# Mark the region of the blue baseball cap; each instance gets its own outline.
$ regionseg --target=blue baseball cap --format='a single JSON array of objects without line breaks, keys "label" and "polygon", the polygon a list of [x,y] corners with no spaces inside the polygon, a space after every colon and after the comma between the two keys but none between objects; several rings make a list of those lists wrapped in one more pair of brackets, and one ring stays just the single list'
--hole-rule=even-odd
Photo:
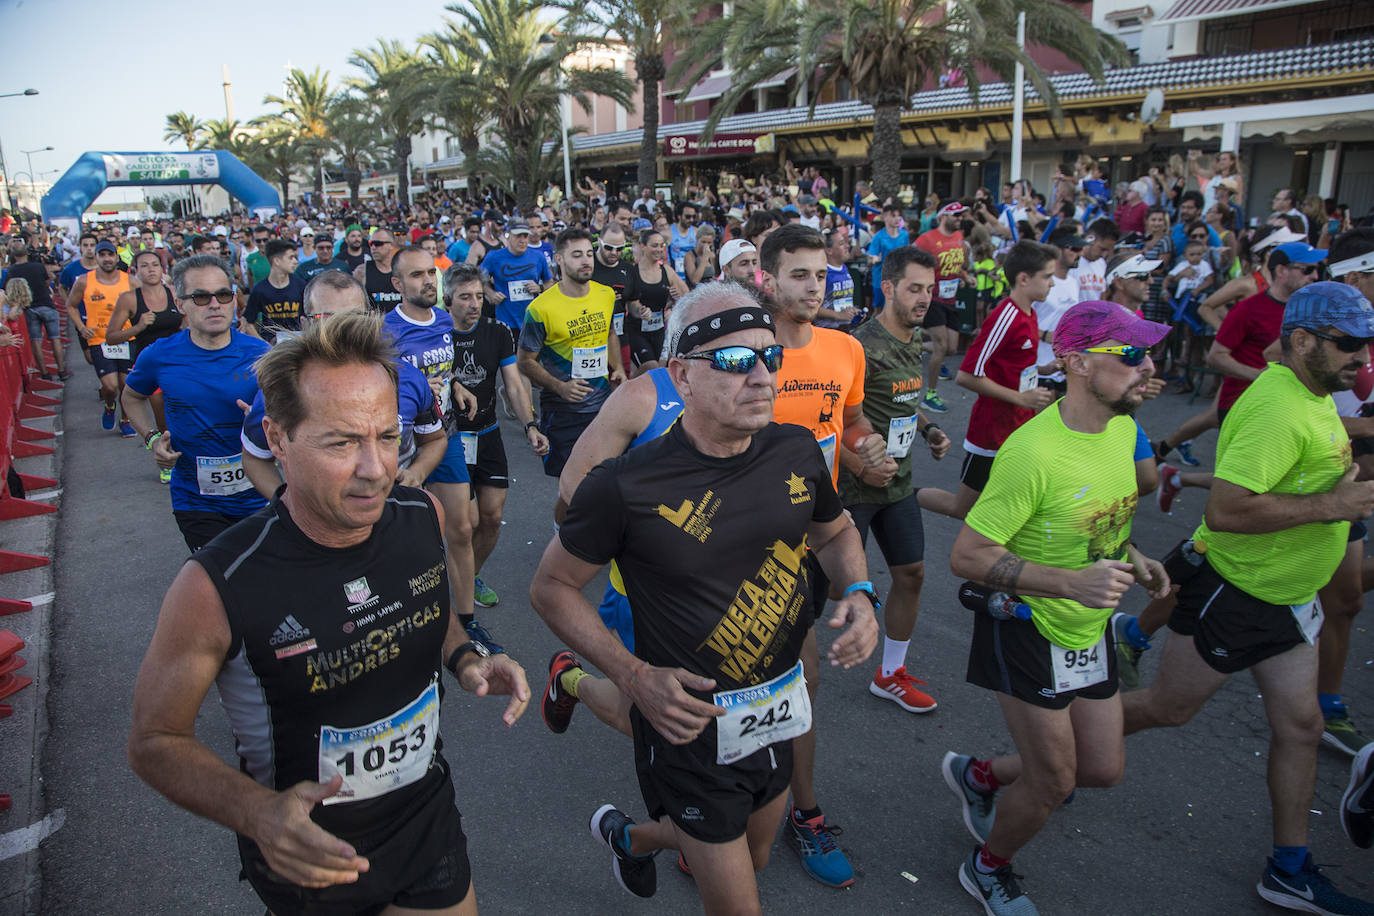
[{"label": "blue baseball cap", "polygon": [[1285,308],[1282,327],[1284,331],[1300,328],[1311,330],[1331,327],[1352,337],[1367,339],[1374,338],[1374,307],[1355,287],[1346,284],[1332,281],[1320,281],[1306,285],[1290,296]]},{"label": "blue baseball cap", "polygon": [[111,242],[107,240],[101,240],[97,245],[95,251],[98,253],[103,252],[118,253],[117,247]]},{"label": "blue baseball cap", "polygon": [[1326,259],[1328,253],[1327,249],[1316,249],[1305,242],[1297,241],[1291,241],[1276,246],[1270,256],[1272,258],[1274,254],[1282,254],[1286,260],[1281,260],[1277,264],[1317,264]]},{"label": "blue baseball cap", "polygon": [[632,224],[632,231],[640,231],[653,228],[653,224],[651,220],[641,217],[634,220]]}]

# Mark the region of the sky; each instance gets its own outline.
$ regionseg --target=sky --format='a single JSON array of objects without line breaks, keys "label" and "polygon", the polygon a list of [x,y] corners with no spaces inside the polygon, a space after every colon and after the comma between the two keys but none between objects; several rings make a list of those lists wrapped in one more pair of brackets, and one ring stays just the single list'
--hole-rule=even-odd
[{"label": "sky", "polygon": [[[251,0],[211,5],[162,0],[126,5],[77,0],[0,0],[0,35],[5,35],[5,53],[0,59],[0,94],[37,88],[39,96],[0,98],[0,142],[9,176],[29,170],[23,151],[53,146],[53,152],[34,152],[31,161],[37,181],[55,181],[84,151],[183,151],[182,143],[163,141],[166,115],[181,109],[206,121],[225,117],[221,64],[229,65],[236,119],[245,122],[276,107],[262,104],[263,95],[281,93],[287,64],[310,71],[317,66],[329,71],[335,86],[359,72],[346,63],[353,49],[374,45],[380,38],[414,42],[422,34],[442,27],[445,0],[332,0],[313,4]],[[107,190],[101,201],[139,199],[137,188]]]}]

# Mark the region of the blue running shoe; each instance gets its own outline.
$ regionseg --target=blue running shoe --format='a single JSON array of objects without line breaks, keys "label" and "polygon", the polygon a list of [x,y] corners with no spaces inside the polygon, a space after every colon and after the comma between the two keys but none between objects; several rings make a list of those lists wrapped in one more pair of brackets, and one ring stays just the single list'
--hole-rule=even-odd
[{"label": "blue running shoe", "polygon": [[1374,916],[1374,904],[1351,897],[1336,890],[1313,862],[1309,852],[1301,869],[1296,875],[1289,875],[1277,869],[1273,859],[1269,858],[1257,888],[1259,895],[1268,902],[1289,909],[1332,916]]},{"label": "blue running shoe", "polygon": [[985,843],[995,819],[997,793],[983,794],[969,787],[963,778],[974,757],[947,752],[943,760],[941,768],[946,784],[960,798],[964,823],[972,836],[980,843]]},{"label": "blue running shoe", "polygon": [[946,403],[934,392],[929,392],[921,402],[922,409],[928,412],[938,413],[942,414],[947,413],[949,409]]},{"label": "blue running shoe", "polygon": [[823,814],[798,822],[791,810],[785,819],[788,828],[786,832],[799,856],[804,870],[817,881],[831,887],[846,887],[854,883],[854,873],[852,867],[834,838],[843,833],[842,828],[826,824]]},{"label": "blue running shoe", "polygon": [[1178,452],[1180,462],[1184,465],[1191,467],[1195,467],[1199,466],[1201,462],[1194,457],[1191,450],[1192,446],[1192,440],[1188,440],[1178,445],[1175,450]]},{"label": "blue running shoe", "polygon": [[1002,866],[991,874],[984,874],[977,870],[975,863],[980,850],[976,849],[961,865],[959,871],[960,883],[968,893],[981,903],[988,916],[1038,916],[1038,911],[1027,895],[1020,889],[1017,875],[1013,872],[1010,864]]},{"label": "blue running shoe", "polygon": [[114,429],[116,416],[114,403],[105,402],[101,422],[102,428],[108,431]]},{"label": "blue running shoe", "polygon": [[636,823],[612,805],[606,804],[597,809],[591,816],[590,828],[594,837],[613,852],[612,871],[619,885],[625,890],[641,898],[650,898],[656,893],[656,866],[654,860],[656,853],[640,857],[630,854],[628,828]]},{"label": "blue running shoe", "polygon": [[138,435],[129,421],[125,419],[121,419],[119,423],[119,430],[122,437],[127,438],[134,438]]},{"label": "blue running shoe", "polygon": [[468,636],[472,641],[480,643],[486,647],[491,654],[501,654],[505,651],[502,645],[495,642],[490,633],[479,623],[475,619],[465,624],[465,630]]},{"label": "blue running shoe", "polygon": [[941,364],[939,375],[939,380],[953,380],[954,376],[944,364]]}]

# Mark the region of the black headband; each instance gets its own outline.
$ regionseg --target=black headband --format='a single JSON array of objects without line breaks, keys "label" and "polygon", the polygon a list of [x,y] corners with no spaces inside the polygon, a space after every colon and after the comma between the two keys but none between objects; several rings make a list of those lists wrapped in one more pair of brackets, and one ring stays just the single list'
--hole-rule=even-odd
[{"label": "black headband", "polygon": [[737,331],[764,327],[770,331],[774,330],[773,320],[766,310],[758,306],[745,306],[726,310],[691,324],[682,331],[677,341],[676,355],[680,357],[689,353],[697,347],[708,342]]}]

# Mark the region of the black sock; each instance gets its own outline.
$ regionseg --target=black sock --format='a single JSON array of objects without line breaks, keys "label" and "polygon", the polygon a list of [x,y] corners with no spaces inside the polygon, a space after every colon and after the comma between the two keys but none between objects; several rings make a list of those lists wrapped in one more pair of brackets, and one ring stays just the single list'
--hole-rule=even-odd
[{"label": "black sock", "polygon": [[459,614],[458,616],[461,624],[465,627],[472,623],[475,619],[475,615],[471,614]]},{"label": "black sock", "polygon": [[793,810],[793,819],[800,822],[821,816],[822,812],[820,808],[816,807],[804,811],[794,807]]}]

